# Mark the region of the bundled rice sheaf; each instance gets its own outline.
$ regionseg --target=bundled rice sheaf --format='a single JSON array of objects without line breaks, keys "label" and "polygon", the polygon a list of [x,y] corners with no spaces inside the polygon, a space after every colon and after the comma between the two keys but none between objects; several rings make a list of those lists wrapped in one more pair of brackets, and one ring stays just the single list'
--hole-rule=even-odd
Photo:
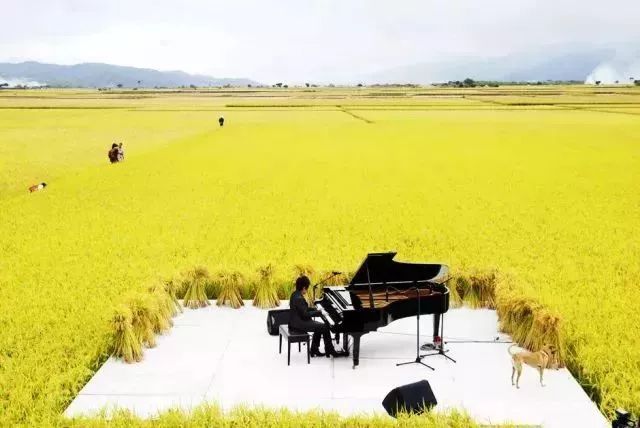
[{"label": "bundled rice sheaf", "polygon": [[313,266],[306,264],[296,264],[294,267],[294,274],[298,277],[304,275],[310,278],[314,277],[316,272],[316,271],[313,267]]},{"label": "bundled rice sheaf", "polygon": [[477,273],[471,276],[472,287],[474,288],[477,295],[480,307],[491,309],[495,309],[497,278],[495,272],[483,272],[481,273]]},{"label": "bundled rice sheaf", "polygon": [[[178,296],[183,297],[184,295],[184,290],[180,295],[180,291],[182,287],[183,281],[175,279],[171,279],[162,283],[162,287],[169,297],[173,303],[175,310],[174,316],[175,315],[180,312],[182,312],[182,308],[178,300]],[[151,290],[153,291],[157,286],[153,286]]]},{"label": "bundled rice sheaf", "polygon": [[149,290],[150,295],[155,298],[159,306],[159,310],[163,313],[170,319],[182,311],[182,308],[172,288],[172,285],[165,283],[157,283],[150,287]]},{"label": "bundled rice sheaf", "polygon": [[244,278],[240,272],[231,272],[223,271],[216,276],[220,287],[220,291],[217,300],[217,306],[229,306],[236,309],[244,305],[241,294],[241,289],[244,282]]},{"label": "bundled rice sheaf", "polygon": [[510,293],[506,293],[497,299],[496,306],[499,318],[499,324],[500,330],[510,334],[514,341],[523,347],[532,351],[538,351],[546,345],[555,346],[556,352],[551,363],[552,367],[563,367],[567,355],[561,335],[562,327],[562,321],[560,316],[550,311],[534,299],[525,297],[520,297]]},{"label": "bundled rice sheaf", "polygon": [[557,367],[563,367],[566,353],[564,347],[564,342],[561,337],[562,325],[562,321],[561,317],[545,308],[541,308],[534,314],[532,326],[527,337],[523,343],[528,349],[537,350],[542,349],[543,346],[550,345],[555,347],[556,352],[551,363]]},{"label": "bundled rice sheaf", "polygon": [[172,317],[177,314],[177,310],[175,304],[168,294],[160,290],[154,290],[150,293],[149,297],[154,303],[156,310],[152,312],[151,323],[153,330],[156,334],[161,334],[170,329],[173,325]]},{"label": "bundled rice sheaf", "polygon": [[152,348],[156,346],[155,334],[153,325],[152,318],[156,316],[158,309],[156,302],[148,296],[143,295],[139,295],[134,297],[130,300],[129,305],[132,314],[131,323],[133,330],[138,342],[149,348]]},{"label": "bundled rice sheaf", "polygon": [[209,281],[210,277],[207,269],[203,267],[197,267],[185,274],[185,281],[187,284],[185,293],[183,299],[184,306],[194,309],[208,306],[210,304],[206,292],[206,286]]},{"label": "bundled rice sheaf", "polygon": [[494,272],[476,272],[474,273],[461,275],[455,278],[454,284],[450,289],[450,297],[454,303],[454,307],[465,304],[473,309],[482,308],[494,309],[496,305],[495,300],[495,294],[497,279]]},{"label": "bundled rice sheaf", "polygon": [[279,306],[280,300],[278,296],[278,291],[274,281],[274,268],[272,264],[269,264],[258,269],[258,278],[255,295],[253,301],[253,305],[260,308],[273,308]]},{"label": "bundled rice sheaf", "polygon": [[465,291],[469,288],[467,278],[463,276],[459,276],[454,279],[449,283],[450,297],[450,305],[453,307],[459,307],[463,306],[463,299]]},{"label": "bundled rice sheaf", "polygon": [[112,319],[113,339],[113,355],[118,358],[122,358],[125,362],[129,363],[141,361],[143,357],[142,345],[135,333],[132,324],[132,315],[131,310],[127,307],[120,307],[116,309]]}]

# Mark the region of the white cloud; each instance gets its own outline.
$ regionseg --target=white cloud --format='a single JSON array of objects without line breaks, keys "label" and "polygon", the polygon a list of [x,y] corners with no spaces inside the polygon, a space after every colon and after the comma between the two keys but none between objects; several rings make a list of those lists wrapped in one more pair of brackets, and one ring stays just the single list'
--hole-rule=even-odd
[{"label": "white cloud", "polygon": [[331,80],[396,66],[462,54],[476,56],[508,54],[546,46],[576,43],[600,45],[640,42],[640,3],[636,0],[609,0],[605,6],[598,1],[552,0],[402,0],[394,2],[375,0],[276,0],[236,0],[232,1],[186,0],[179,2],[164,0],[10,0],[9,4],[3,5],[0,29],[0,61],[38,60],[65,64],[90,61],[166,69],[178,69],[221,76],[244,76],[268,82],[275,81]]}]

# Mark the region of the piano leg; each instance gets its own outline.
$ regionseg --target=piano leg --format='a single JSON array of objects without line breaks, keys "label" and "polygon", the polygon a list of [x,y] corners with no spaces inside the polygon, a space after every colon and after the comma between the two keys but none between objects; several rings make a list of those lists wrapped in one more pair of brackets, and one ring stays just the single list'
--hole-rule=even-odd
[{"label": "piano leg", "polygon": [[439,335],[440,331],[440,327],[441,315],[443,314],[438,313],[434,313],[433,316],[433,342],[435,345],[435,340],[438,335]]},{"label": "piano leg", "polygon": [[360,343],[361,335],[359,334],[353,334],[353,342],[354,340],[353,349],[353,369],[354,369],[359,365],[359,361]]},{"label": "piano leg", "polygon": [[347,332],[343,333],[343,351],[347,353],[347,357],[349,353],[349,337],[347,333],[345,333]]}]

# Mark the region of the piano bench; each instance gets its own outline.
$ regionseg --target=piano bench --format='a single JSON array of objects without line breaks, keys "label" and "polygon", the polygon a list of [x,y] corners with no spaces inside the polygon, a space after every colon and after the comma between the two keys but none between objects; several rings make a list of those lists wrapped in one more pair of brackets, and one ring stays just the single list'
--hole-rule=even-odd
[{"label": "piano bench", "polygon": [[288,325],[280,325],[279,330],[279,353],[282,354],[282,347],[283,335],[287,340],[288,351],[287,358],[287,362],[290,366],[291,343],[298,343],[299,352],[301,352],[301,344],[305,343],[307,347],[307,356],[308,364],[310,364],[310,337],[308,333],[290,333],[289,330]]}]

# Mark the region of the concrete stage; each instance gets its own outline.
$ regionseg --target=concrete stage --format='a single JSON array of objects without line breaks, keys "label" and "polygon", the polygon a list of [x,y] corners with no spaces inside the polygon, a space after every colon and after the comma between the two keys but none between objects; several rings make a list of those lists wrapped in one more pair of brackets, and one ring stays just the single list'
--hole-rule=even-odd
[{"label": "concrete stage", "polygon": [[[157,348],[145,350],[144,360],[140,363],[128,364],[110,358],[80,392],[64,413],[68,416],[93,413],[102,408],[127,408],[146,418],[173,407],[188,409],[206,401],[216,402],[225,409],[241,404],[306,410],[316,408],[347,414],[362,413],[385,413],[380,401],[394,387],[424,379],[429,381],[438,402],[436,410],[451,408],[465,409],[476,421],[487,423],[507,422],[552,426],[609,427],[607,421],[566,369],[545,371],[546,388],[539,385],[537,370],[524,367],[519,390],[510,384],[511,366],[506,343],[453,343],[457,341],[508,341],[509,337],[497,332],[497,314],[489,310],[451,309],[445,316],[445,340],[451,356],[457,360],[456,365],[439,355],[423,360],[437,370],[432,371],[418,364],[396,367],[396,363],[415,359],[416,317],[396,321],[383,329],[363,336],[361,344],[360,366],[353,370],[351,358],[314,358],[307,364],[305,350],[298,354],[297,345],[292,345],[291,367],[286,364],[286,343],[282,354],[278,354],[278,336],[269,336],[266,331],[267,310],[255,309],[248,300],[239,310],[214,306],[195,310],[186,309],[174,319],[174,329],[159,338]],[[421,344],[429,340],[432,323],[432,316],[422,316],[421,321]],[[306,393],[299,394],[302,384]]]}]

